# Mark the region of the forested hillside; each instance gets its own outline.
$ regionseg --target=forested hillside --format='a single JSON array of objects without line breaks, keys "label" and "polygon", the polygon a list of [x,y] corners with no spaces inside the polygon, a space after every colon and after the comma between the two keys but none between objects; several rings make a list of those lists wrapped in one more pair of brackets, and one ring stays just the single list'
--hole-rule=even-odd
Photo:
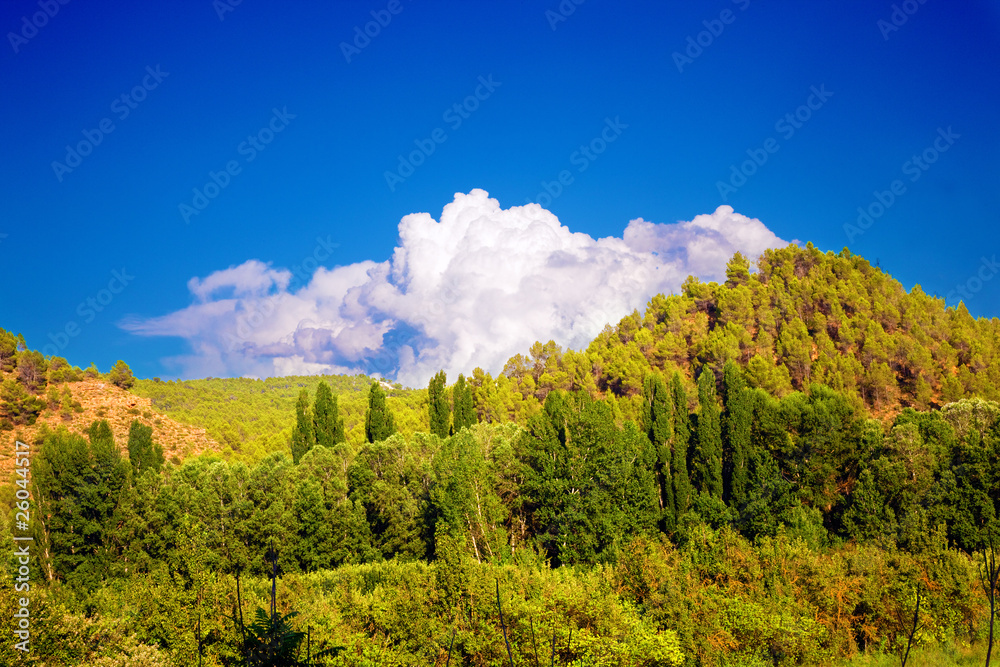
[{"label": "forested hillside", "polygon": [[[501,377],[494,379],[478,370],[472,379],[481,416],[491,420],[538,412],[538,403],[551,389],[584,389],[593,395],[639,396],[645,376],[652,371],[667,379],[677,369],[690,392],[696,375],[706,366],[720,379],[724,363],[731,359],[744,368],[748,384],[780,398],[815,383],[830,386],[856,408],[879,417],[891,417],[904,407],[931,409],[968,396],[1000,400],[1000,319],[973,319],[962,305],[947,310],[943,299],[928,296],[916,285],[908,294],[899,283],[861,257],[848,253],[823,253],[810,245],[766,251],[753,274],[747,261],[738,255],[728,264],[725,284],[703,283],[689,277],[679,295],[653,297],[644,314],[636,312],[604,330],[584,352],[562,351],[552,343],[535,345],[528,356],[518,355],[509,361]],[[625,414],[636,415],[633,399]]]},{"label": "forested hillside", "polygon": [[[583,390],[616,406],[623,418],[639,420],[642,383],[651,371],[667,380],[677,370],[689,396],[695,396],[695,378],[706,365],[721,382],[723,364],[732,359],[744,370],[748,384],[778,398],[819,383],[833,388],[861,413],[888,421],[906,406],[925,411],[968,396],[1000,401],[1000,319],[973,319],[963,306],[945,309],[944,299],[929,297],[917,285],[908,294],[897,281],[850,252],[823,253],[810,245],[766,251],[754,269],[739,254],[729,263],[725,284],[702,283],[690,277],[679,295],[653,297],[642,314],[636,312],[604,330],[584,351],[563,350],[553,342],[537,343],[525,354],[512,357],[496,378],[476,367],[468,378],[479,421],[528,423],[552,389]],[[265,454],[286,448],[295,398],[302,387],[314,392],[320,377],[291,377],[264,380],[216,379],[176,382],[138,381],[134,391],[153,400],[153,406],[176,419],[206,428],[215,439],[256,455],[240,457],[252,463]],[[341,398],[349,441],[358,446],[363,440],[364,396],[370,378],[323,377]],[[389,398],[404,434],[428,430],[426,392],[398,387]]]},{"label": "forested hillside", "polygon": [[[478,369],[452,383],[440,372],[425,389],[388,388],[365,377],[140,382],[133,389],[169,416],[205,427],[227,450],[171,463],[140,423],[123,440],[101,419],[82,432],[43,430],[33,435],[32,484],[35,596],[41,636],[29,664],[184,665],[306,664],[306,651],[327,650],[308,665],[552,664],[585,666],[899,664],[982,664],[992,643],[998,572],[995,547],[1000,536],[1000,408],[997,384],[998,320],[980,320],[898,283],[856,256],[820,252],[811,246],[766,252],[754,272],[740,255],[730,262],[725,285],[687,281],[681,295],[653,297],[644,315],[636,313],[604,331],[584,352],[538,343],[495,378]],[[255,650],[279,644],[299,657],[282,662],[254,662]],[[6,584],[0,619],[8,636],[17,601]],[[38,389],[21,384],[19,406],[41,398]],[[20,369],[24,341],[3,359]],[[9,515],[2,544],[11,545]]]},{"label": "forested hillside", "polygon": [[[132,390],[137,395],[150,399],[153,408],[181,422],[205,428],[212,438],[223,445],[225,458],[253,463],[276,451],[286,451],[295,419],[295,404],[301,389],[314,393],[321,381],[326,382],[338,396],[341,410],[347,422],[347,438],[359,446],[364,440],[364,418],[368,390],[373,378],[360,376],[294,376],[257,380],[248,378],[210,379],[183,381],[137,380]],[[390,391],[389,400],[398,416],[401,433],[427,432],[426,390],[410,390],[397,385]]]}]

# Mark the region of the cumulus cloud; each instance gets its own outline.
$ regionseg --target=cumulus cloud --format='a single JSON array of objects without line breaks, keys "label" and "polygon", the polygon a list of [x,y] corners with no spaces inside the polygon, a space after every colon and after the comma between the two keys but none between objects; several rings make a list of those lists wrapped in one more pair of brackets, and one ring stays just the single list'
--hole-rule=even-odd
[{"label": "cumulus cloud", "polygon": [[422,386],[440,368],[453,378],[478,366],[496,374],[510,356],[525,351],[535,340],[554,340],[565,348],[583,348],[603,327],[645,304],[653,294],[676,292],[687,275],[719,281],[729,258],[739,250],[752,259],[768,248],[788,245],[764,225],[725,206],[683,222],[660,224],[638,219],[630,221],[621,237],[595,238],[572,231],[537,203],[504,209],[482,189],[456,194],[436,222],[427,212],[407,215],[399,223],[399,243],[388,262],[367,261],[331,269],[320,267],[304,282],[288,271],[254,260],[188,281],[193,303],[184,309],[157,318],[126,320],[120,326],[139,335],[179,336],[190,342],[192,354],[169,360],[186,377],[241,375],[259,376],[361,372],[393,378],[409,386]]}]

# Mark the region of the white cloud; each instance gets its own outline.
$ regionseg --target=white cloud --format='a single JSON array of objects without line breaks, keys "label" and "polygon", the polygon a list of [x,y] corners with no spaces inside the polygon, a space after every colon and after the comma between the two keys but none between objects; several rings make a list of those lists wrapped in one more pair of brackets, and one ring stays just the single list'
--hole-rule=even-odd
[{"label": "white cloud", "polygon": [[738,250],[754,260],[764,249],[788,245],[758,220],[746,218],[727,205],[683,223],[657,224],[638,219],[630,222],[621,237],[595,238],[571,231],[550,212],[535,204],[505,208],[478,188],[446,205],[438,222],[427,213],[407,214],[399,224],[399,245],[388,262],[367,261],[333,269],[319,268],[304,287],[293,289],[290,272],[255,260],[188,281],[195,302],[186,308],[154,319],[124,321],[121,326],[139,335],[181,336],[190,342],[193,354],[169,360],[186,377],[366,372],[395,378],[409,386],[423,386],[442,367],[451,379],[478,366],[496,374],[508,359],[540,339],[576,349],[583,347],[606,325],[639,308],[654,294],[676,292],[689,273],[705,280],[721,280],[727,260]]}]

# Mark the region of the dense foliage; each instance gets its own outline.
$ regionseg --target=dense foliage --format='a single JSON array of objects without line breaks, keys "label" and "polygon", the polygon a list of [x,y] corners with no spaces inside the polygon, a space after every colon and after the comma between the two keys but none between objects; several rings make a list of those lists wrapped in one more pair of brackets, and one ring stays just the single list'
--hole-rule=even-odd
[{"label": "dense foliage", "polygon": [[[37,617],[50,637],[27,664],[186,665],[223,665],[246,663],[249,646],[283,646],[300,660],[303,631],[328,665],[501,664],[508,636],[515,664],[634,665],[822,665],[860,655],[901,654],[917,619],[916,648],[956,664],[967,645],[985,655],[996,597],[995,546],[1000,540],[1000,420],[995,359],[1000,322],[971,319],[914,289],[910,294],[859,258],[807,248],[768,251],[754,274],[739,255],[730,264],[723,286],[688,280],[681,295],[653,298],[645,315],[632,314],[580,353],[538,343],[494,379],[478,369],[448,389],[443,371],[423,390],[406,390],[362,377],[136,383],[158,408],[207,427],[231,447],[225,456],[166,463],[148,428],[136,421],[126,443],[115,443],[108,424],[97,420],[84,436],[61,430],[40,432],[32,465],[37,569],[49,581],[38,589]],[[0,334],[0,362],[27,396],[37,396],[67,365],[34,356]],[[262,612],[271,596],[269,576],[277,578],[276,609]],[[14,609],[14,594],[6,584],[0,607]]]}]

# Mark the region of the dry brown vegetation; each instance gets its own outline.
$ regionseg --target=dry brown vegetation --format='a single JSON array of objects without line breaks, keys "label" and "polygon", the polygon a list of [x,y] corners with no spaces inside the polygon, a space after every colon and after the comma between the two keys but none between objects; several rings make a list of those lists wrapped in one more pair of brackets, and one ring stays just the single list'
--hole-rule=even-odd
[{"label": "dry brown vegetation", "polygon": [[33,426],[16,426],[13,430],[0,434],[3,446],[0,450],[0,471],[8,471],[13,467],[14,439],[29,443],[36,442],[43,428],[54,430],[62,426],[75,433],[85,434],[86,429],[96,420],[104,419],[108,421],[119,447],[125,452],[128,440],[128,432],[133,419],[153,427],[155,441],[163,446],[166,460],[178,462],[188,457],[209,451],[221,451],[220,445],[208,436],[205,429],[177,422],[156,411],[150,399],[137,396],[103,380],[87,379],[62,385],[69,388],[74,400],[81,404],[83,412],[63,412],[47,409],[42,412]]}]

